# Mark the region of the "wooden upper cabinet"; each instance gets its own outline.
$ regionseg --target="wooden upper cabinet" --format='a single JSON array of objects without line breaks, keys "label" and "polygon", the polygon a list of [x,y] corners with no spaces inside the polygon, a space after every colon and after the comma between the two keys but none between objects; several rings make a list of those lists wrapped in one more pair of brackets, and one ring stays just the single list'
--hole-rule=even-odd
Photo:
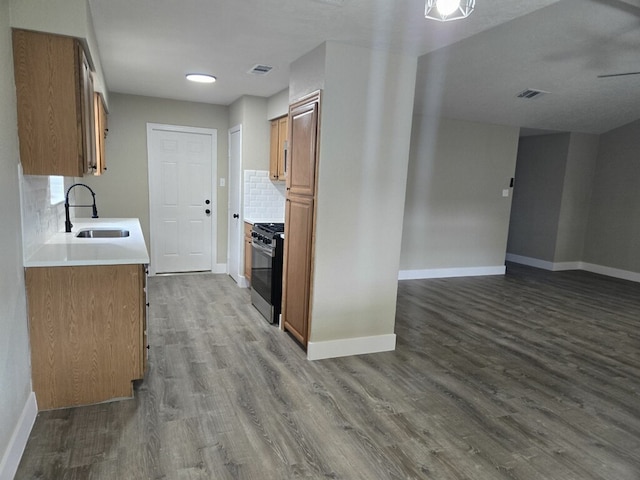
[{"label": "wooden upper cabinet", "polygon": [[106,138],[108,134],[107,113],[103,95],[97,91],[94,95],[94,122],[95,132],[94,136],[95,140],[95,175],[101,175],[106,169],[106,158],[105,154]]},{"label": "wooden upper cabinet", "polygon": [[288,125],[288,119],[286,115],[271,121],[270,148],[270,178],[275,181],[284,181],[286,177],[286,168]]},{"label": "wooden upper cabinet", "polygon": [[93,87],[89,62],[79,40],[71,37],[38,32],[13,29],[13,49],[20,155],[24,174],[45,175],[79,176],[92,171],[95,166],[94,119],[93,112]]},{"label": "wooden upper cabinet", "polygon": [[290,157],[288,163],[288,170],[286,178],[286,185],[288,193],[299,195],[314,196],[315,192],[316,169],[319,135],[319,122],[320,92],[316,92],[291,105],[289,112],[289,121],[291,122],[288,148]]}]

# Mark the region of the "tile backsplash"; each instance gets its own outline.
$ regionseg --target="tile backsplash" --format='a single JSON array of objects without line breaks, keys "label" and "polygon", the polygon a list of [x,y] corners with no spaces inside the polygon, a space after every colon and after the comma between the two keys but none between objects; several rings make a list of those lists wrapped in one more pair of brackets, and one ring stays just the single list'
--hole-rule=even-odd
[{"label": "tile backsplash", "polygon": [[64,228],[64,203],[50,205],[49,176],[22,175],[20,171],[21,209],[24,258],[28,258],[44,242],[52,235]]},{"label": "tile backsplash", "polygon": [[244,170],[244,218],[256,222],[279,221],[284,221],[285,196],[285,182],[272,182],[269,177],[269,171],[259,170]]}]

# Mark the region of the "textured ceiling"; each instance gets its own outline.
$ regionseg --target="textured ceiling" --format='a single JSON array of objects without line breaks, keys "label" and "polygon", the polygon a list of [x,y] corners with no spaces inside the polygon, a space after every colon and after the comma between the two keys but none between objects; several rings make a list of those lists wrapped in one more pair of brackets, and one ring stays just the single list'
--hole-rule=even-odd
[{"label": "textured ceiling", "polygon": [[[110,91],[227,105],[243,95],[270,96],[287,87],[290,63],[327,40],[403,52],[420,57],[415,107],[418,113],[542,129],[578,131],[600,133],[640,117],[640,76],[597,79],[597,74],[640,69],[639,0],[476,0],[476,11],[466,20],[441,24],[423,18],[424,0],[89,0],[106,81]],[[185,72],[210,72],[219,78],[214,85],[190,84],[184,80]],[[515,94],[528,87],[551,91],[549,95],[526,102],[515,98]],[[275,67],[267,76],[252,76],[246,72],[257,63]]]}]

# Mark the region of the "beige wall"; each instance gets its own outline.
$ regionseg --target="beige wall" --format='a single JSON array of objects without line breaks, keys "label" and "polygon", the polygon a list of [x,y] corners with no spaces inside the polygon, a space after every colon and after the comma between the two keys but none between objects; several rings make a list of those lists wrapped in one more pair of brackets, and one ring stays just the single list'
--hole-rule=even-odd
[{"label": "beige wall", "polygon": [[253,170],[269,170],[269,157],[270,125],[267,119],[267,98],[251,96],[243,96],[230,106],[230,119],[229,126],[233,127],[237,125],[242,125],[242,170],[250,169]]},{"label": "beige wall", "polygon": [[287,88],[280,92],[268,98],[267,109],[267,117],[269,120],[283,116],[288,114],[289,98],[289,89]]},{"label": "beige wall", "polygon": [[0,106],[0,162],[0,249],[0,428],[0,477],[10,472],[2,472],[6,464],[9,444],[31,391],[31,379],[24,279],[22,260],[22,246],[18,173],[19,158],[17,136],[16,101],[14,84],[9,19],[10,13],[8,0],[0,0],[0,66]]},{"label": "beige wall", "polygon": [[[310,342],[319,342],[351,338],[394,334],[398,267],[411,125],[411,116],[417,59],[328,41],[323,47],[310,52],[309,57],[293,63],[290,96],[295,98],[309,93],[319,86],[324,86],[321,110],[321,139],[317,195],[316,238],[312,285]],[[325,75],[318,79],[313,72]]]},{"label": "beige wall", "polygon": [[638,157],[640,150],[640,120],[601,135],[594,177],[594,185],[591,199],[589,220],[585,242],[584,262],[640,273],[640,164]]},{"label": "beige wall", "polygon": [[554,262],[573,262],[582,260],[584,256],[584,245],[587,229],[594,176],[598,150],[599,139],[598,135],[572,133],[570,137],[561,202]]},{"label": "beige wall", "polygon": [[520,141],[518,152],[513,204],[509,234],[508,253],[553,262],[555,255],[567,157],[569,150],[570,133],[524,137]]},{"label": "beige wall", "polygon": [[509,189],[510,178],[514,176],[519,128],[419,116],[414,117],[404,219],[400,270],[421,270],[451,268],[492,267],[504,265],[511,203],[511,197],[502,197],[502,189]]},{"label": "beige wall", "polygon": [[508,248],[509,254],[556,264],[584,261],[584,247],[590,210],[599,139],[597,135],[570,133],[522,137],[518,152],[514,198],[511,219]]},{"label": "beige wall", "polygon": [[291,63],[288,94],[290,104],[310,93],[315,91],[324,89],[326,52],[326,42]]},{"label": "beige wall", "polygon": [[[95,190],[100,217],[136,217],[140,219],[145,238],[149,247],[149,203],[147,141],[147,123],[156,123],[217,129],[217,178],[228,178],[228,107],[112,93],[109,112],[109,133],[106,144],[107,172],[99,177],[84,177],[83,181]],[[214,256],[218,264],[225,264],[227,255],[227,188],[218,186],[217,193],[217,252]]]}]

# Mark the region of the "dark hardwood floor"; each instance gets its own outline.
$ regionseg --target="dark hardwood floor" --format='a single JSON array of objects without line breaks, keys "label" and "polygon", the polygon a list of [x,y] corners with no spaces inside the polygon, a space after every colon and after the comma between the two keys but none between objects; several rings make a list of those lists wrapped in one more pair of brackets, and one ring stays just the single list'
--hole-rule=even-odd
[{"label": "dark hardwood floor", "polygon": [[39,414],[17,474],[17,479],[284,479],[297,478],[374,479],[490,479],[640,480],[640,285],[582,272],[553,273],[510,264],[506,276],[400,281],[396,331],[398,338],[396,352],[310,362],[291,338],[265,322],[250,304],[249,294],[223,275],[196,275],[150,278],[150,367],[145,380],[136,386],[135,399]]}]

